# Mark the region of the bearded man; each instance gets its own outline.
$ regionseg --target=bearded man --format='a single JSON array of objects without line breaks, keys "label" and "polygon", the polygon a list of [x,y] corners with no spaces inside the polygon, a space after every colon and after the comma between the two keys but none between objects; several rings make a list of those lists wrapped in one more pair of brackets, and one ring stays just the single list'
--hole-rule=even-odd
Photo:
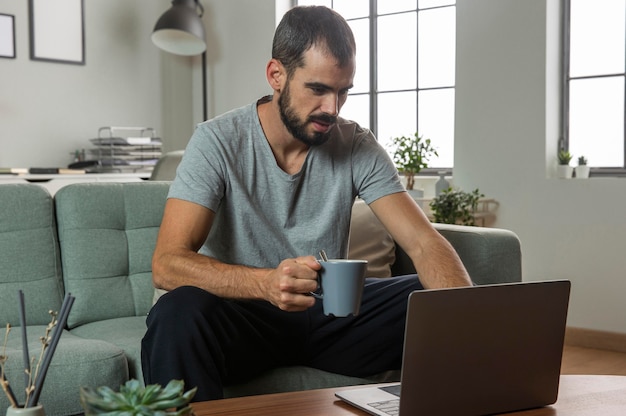
[{"label": "bearded man", "polygon": [[[200,124],[190,140],[169,193],[153,259],[153,280],[156,287],[169,291],[155,305],[147,318],[148,330],[142,342],[142,361],[145,383],[166,385],[170,379],[182,379],[188,387],[199,387],[193,400],[200,401],[222,398],[223,385],[241,382],[277,366],[304,365],[340,374],[364,377],[400,368],[408,293],[418,289],[471,285],[471,280],[454,250],[434,228],[403,187],[392,161],[370,131],[338,116],[354,80],[356,47],[353,35],[344,18],[324,6],[295,7],[286,13],[276,30],[266,76],[274,94]],[[410,255],[418,275],[366,280],[360,314],[343,318],[324,315],[321,303],[309,293],[316,290],[320,265],[313,256],[323,248],[330,258],[346,258],[352,206],[357,196],[366,201],[397,243]]]}]

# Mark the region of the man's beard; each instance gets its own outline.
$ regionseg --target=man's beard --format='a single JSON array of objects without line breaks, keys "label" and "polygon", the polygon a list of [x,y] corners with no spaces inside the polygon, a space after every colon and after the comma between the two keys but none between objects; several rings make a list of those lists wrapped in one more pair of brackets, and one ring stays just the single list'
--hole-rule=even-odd
[{"label": "man's beard", "polygon": [[278,100],[279,108],[281,119],[288,131],[297,139],[309,146],[318,146],[324,144],[330,137],[330,129],[327,133],[318,132],[314,132],[310,135],[307,135],[306,130],[307,123],[313,121],[319,121],[328,124],[333,124],[337,121],[337,117],[332,116],[325,114],[314,116],[310,116],[306,121],[301,121],[294,110],[290,105],[290,96],[289,85],[287,84],[284,89]]}]

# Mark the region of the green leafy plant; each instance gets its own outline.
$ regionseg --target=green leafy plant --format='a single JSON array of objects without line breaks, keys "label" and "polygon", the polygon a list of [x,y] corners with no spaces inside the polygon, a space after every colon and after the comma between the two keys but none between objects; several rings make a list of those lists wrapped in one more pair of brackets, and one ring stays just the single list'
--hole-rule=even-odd
[{"label": "green leafy plant", "polygon": [[430,207],[434,217],[434,221],[438,223],[454,224],[471,225],[475,225],[475,220],[474,215],[478,205],[479,199],[484,196],[477,188],[471,192],[465,192],[461,190],[456,190],[452,188],[448,188],[434,198],[430,203]]},{"label": "green leafy plant", "polygon": [[561,165],[569,165],[570,162],[573,156],[571,155],[569,151],[564,150],[560,150],[558,154],[558,163]]},{"label": "green leafy plant", "polygon": [[406,190],[413,190],[414,184],[414,176],[423,169],[428,167],[428,162],[432,156],[439,156],[436,150],[431,144],[431,139],[425,139],[416,132],[413,136],[402,136],[393,138],[392,142],[395,149],[393,155],[393,161],[397,169],[406,176],[407,180]]},{"label": "green leafy plant", "polygon": [[578,165],[581,166],[586,166],[588,162],[585,156],[581,156],[579,157],[578,158]]},{"label": "green leafy plant", "polygon": [[128,380],[117,393],[107,386],[99,387],[95,390],[87,387],[81,387],[80,394],[81,403],[86,415],[129,416],[180,416],[193,414],[192,408],[188,404],[195,394],[197,387],[183,393],[184,384],[183,380],[173,380],[168,383],[165,388],[157,384],[142,387],[138,380]]}]

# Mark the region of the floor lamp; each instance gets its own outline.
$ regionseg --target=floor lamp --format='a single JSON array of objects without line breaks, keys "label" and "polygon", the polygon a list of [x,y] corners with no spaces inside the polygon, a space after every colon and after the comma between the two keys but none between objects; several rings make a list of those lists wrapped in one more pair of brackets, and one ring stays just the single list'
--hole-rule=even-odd
[{"label": "floor lamp", "polygon": [[202,73],[203,121],[207,120],[206,64],[206,50],[207,46],[205,38],[205,30],[201,19],[205,10],[198,0],[172,0],[172,6],[158,20],[151,36],[152,42],[161,49],[170,53],[187,56],[202,55]]}]

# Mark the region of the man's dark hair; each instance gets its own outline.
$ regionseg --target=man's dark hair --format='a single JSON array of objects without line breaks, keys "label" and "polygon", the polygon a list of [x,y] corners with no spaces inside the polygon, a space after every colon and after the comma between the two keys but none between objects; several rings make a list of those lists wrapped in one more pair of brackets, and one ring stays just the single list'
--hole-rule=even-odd
[{"label": "man's dark hair", "polygon": [[356,45],[352,31],[343,17],[333,10],[323,6],[299,6],[291,9],[285,14],[277,28],[274,37],[272,49],[272,58],[276,59],[282,63],[286,69],[289,78],[297,68],[304,66],[303,57],[304,53],[313,46],[322,47],[338,61],[339,66],[346,65],[356,52]]}]

